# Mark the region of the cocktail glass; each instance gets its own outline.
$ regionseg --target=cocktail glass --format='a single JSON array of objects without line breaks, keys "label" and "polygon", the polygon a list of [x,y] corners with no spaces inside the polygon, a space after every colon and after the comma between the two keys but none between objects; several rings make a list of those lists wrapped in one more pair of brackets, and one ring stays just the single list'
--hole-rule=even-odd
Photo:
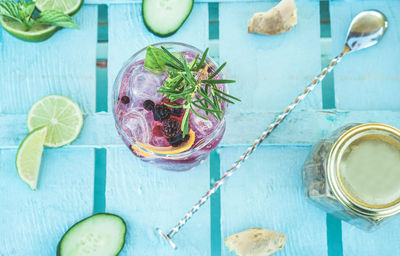
[{"label": "cocktail glass", "polygon": [[[175,147],[171,146],[162,132],[162,127],[163,123],[155,120],[153,111],[145,109],[144,101],[151,100],[155,105],[172,104],[183,104],[183,100],[171,103],[157,91],[167,77],[167,73],[155,74],[147,70],[144,66],[144,60],[147,47],[134,54],[124,65],[116,78],[114,86],[113,107],[113,113],[117,130],[123,141],[134,154],[142,160],[153,164],[164,169],[176,171],[183,171],[191,169],[204,161],[212,150],[219,144],[224,134],[226,125],[225,120],[225,114],[220,121],[210,114],[207,115],[203,110],[197,109],[199,113],[206,115],[209,120],[205,120],[191,113],[189,119],[190,134],[194,138],[186,140],[190,141],[194,139],[194,143],[188,148],[182,152],[181,146]],[[197,54],[201,56],[202,52],[193,46],[181,43],[170,42],[156,44],[152,45],[159,48],[162,46],[166,48],[171,52],[182,53],[190,64]],[[205,62],[209,65],[208,72],[211,73],[216,70],[217,66],[214,60],[208,57]],[[219,89],[227,92],[226,86],[222,85],[218,85]],[[170,116],[181,122],[182,116],[176,116],[174,117]],[[226,110],[227,105],[224,103],[221,107],[222,110]],[[219,74],[213,79],[220,79],[223,77]],[[188,147],[187,143],[182,143]]]}]

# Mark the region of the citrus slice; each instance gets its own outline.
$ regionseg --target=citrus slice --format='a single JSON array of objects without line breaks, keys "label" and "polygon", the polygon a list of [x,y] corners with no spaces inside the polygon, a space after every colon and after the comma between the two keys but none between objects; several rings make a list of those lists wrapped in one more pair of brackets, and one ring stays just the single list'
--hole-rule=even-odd
[{"label": "citrus slice", "polygon": [[37,186],[37,182],[39,173],[44,142],[46,137],[47,131],[47,127],[43,127],[38,129],[37,129],[28,134],[21,144],[17,152],[16,163],[16,167],[19,175],[22,180],[29,185],[32,190],[35,190]]},{"label": "citrus slice", "polygon": [[24,25],[17,21],[11,18],[0,15],[0,23],[6,31],[17,38],[25,41],[36,42],[40,42],[45,40],[51,37],[59,28],[53,26],[42,24],[36,24],[28,30]]},{"label": "citrus slice", "polygon": [[69,144],[77,138],[81,130],[83,123],[83,118],[82,113],[78,105],[68,97],[56,95],[50,95],[41,99],[32,106],[29,112],[27,123],[29,131],[31,131],[39,127],[47,126],[48,130],[44,145],[48,147],[60,147]]},{"label": "citrus slice", "polygon": [[190,130],[188,134],[189,135],[189,139],[188,140],[177,147],[171,147],[173,146],[165,147],[158,147],[146,144],[144,144],[137,142],[136,143],[138,146],[134,145],[131,146],[132,150],[138,155],[147,158],[152,156],[150,153],[145,151],[138,147],[139,146],[143,148],[148,150],[149,151],[160,154],[171,155],[178,154],[183,152],[189,150],[194,143],[195,141],[195,134],[193,130]]},{"label": "citrus slice", "polygon": [[72,15],[78,12],[81,7],[83,3],[83,0],[34,0],[36,4],[36,8],[38,8],[41,12],[45,10],[56,10],[64,12],[65,14]]}]

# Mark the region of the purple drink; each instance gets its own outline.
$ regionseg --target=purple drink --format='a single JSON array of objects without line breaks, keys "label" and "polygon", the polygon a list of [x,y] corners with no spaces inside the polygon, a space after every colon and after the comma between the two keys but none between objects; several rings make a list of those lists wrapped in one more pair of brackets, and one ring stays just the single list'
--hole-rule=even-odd
[{"label": "purple drink", "polygon": [[[207,115],[204,110],[197,108],[193,109],[208,120],[205,120],[192,113],[189,114],[189,134],[185,136],[177,132],[181,125],[185,110],[181,108],[172,108],[167,105],[181,105],[185,102],[181,99],[171,102],[158,91],[167,77],[167,72],[156,74],[149,71],[144,67],[145,48],[131,57],[121,70],[115,82],[113,111],[117,129],[124,142],[136,156],[147,162],[151,162],[164,169],[179,171],[188,170],[200,164],[219,143],[225,131],[225,119],[219,120],[209,113]],[[176,43],[165,43],[156,45],[158,47],[163,46],[171,52],[181,53],[189,64],[197,54],[202,54],[198,49],[184,44]],[[207,72],[212,73],[217,67],[213,60],[207,58],[206,63],[209,67]],[[217,85],[219,90],[227,92],[224,85]],[[221,104],[221,110],[226,110],[226,103]],[[221,79],[220,73],[213,79]]]}]

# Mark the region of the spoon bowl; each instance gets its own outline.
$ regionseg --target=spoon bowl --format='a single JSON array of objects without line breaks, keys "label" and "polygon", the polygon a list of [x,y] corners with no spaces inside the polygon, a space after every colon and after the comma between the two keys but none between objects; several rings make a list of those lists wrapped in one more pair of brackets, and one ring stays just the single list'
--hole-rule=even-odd
[{"label": "spoon bowl", "polygon": [[388,23],[386,16],[382,13],[376,10],[367,10],[369,11],[364,11],[355,16],[352,21],[349,28],[346,41],[346,45],[351,53],[374,45],[378,43],[383,36],[387,29]]}]

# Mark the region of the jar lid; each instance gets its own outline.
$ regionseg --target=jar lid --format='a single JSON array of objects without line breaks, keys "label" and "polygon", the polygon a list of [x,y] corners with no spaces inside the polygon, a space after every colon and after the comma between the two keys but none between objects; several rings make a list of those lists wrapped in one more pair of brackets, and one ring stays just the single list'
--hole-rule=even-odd
[{"label": "jar lid", "polygon": [[327,171],[328,183],[333,193],[342,204],[354,211],[362,215],[379,218],[390,216],[400,212],[400,130],[388,125],[372,123],[355,126],[340,136],[332,148],[327,163]]}]

